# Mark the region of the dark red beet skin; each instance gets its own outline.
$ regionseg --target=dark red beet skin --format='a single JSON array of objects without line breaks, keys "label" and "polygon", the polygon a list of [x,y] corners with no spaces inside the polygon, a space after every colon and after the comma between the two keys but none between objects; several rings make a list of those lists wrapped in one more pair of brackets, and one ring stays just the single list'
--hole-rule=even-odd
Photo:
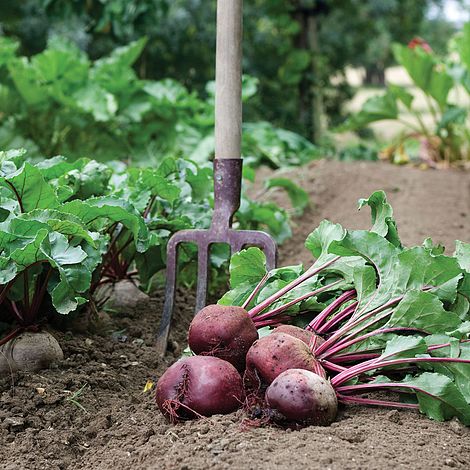
[{"label": "dark red beet skin", "polygon": [[293,325],[280,325],[274,329],[273,333],[277,333],[281,332],[290,335],[299,339],[309,346],[313,343],[314,338],[316,337],[315,348],[316,348],[321,344],[325,342],[325,340],[311,331],[309,331]]},{"label": "dark red beet skin", "polygon": [[159,408],[170,421],[175,421],[195,418],[198,414],[204,416],[210,416],[214,414],[226,414],[234,411],[241,406],[244,394],[241,376],[231,364],[218,358],[207,356],[193,356],[181,359],[168,368],[158,381],[156,389],[156,401]]},{"label": "dark red beet skin", "polygon": [[249,350],[246,357],[246,370],[245,377],[247,385],[258,387],[260,379],[263,385],[269,385],[278,375],[291,368],[306,369],[316,373],[323,368],[316,360],[306,344],[302,341],[288,334],[274,332],[262,338],[255,342]]},{"label": "dark red beet skin", "polygon": [[233,306],[209,305],[199,311],[192,321],[190,325],[188,336],[188,342],[191,349],[194,353],[201,355],[209,355],[217,357],[227,361],[236,367],[239,371],[243,371],[245,367],[245,359],[247,351],[258,337],[258,332],[254,324],[244,308]]},{"label": "dark red beet skin", "polygon": [[265,396],[268,406],[275,411],[288,421],[308,425],[329,425],[335,420],[337,412],[337,398],[334,390],[330,383],[325,379],[310,371],[299,369],[291,369],[284,372],[277,377],[268,388]]}]

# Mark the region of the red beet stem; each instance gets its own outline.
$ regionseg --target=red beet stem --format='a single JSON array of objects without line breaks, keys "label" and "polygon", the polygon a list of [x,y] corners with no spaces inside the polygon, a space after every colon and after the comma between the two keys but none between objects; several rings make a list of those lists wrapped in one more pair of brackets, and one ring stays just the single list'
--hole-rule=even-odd
[{"label": "red beet stem", "polygon": [[286,310],[292,306],[309,298],[319,294],[327,290],[342,281],[339,280],[332,283],[322,287],[314,291],[305,294],[291,301],[265,313],[252,318],[254,321],[259,320],[263,320],[268,319]]},{"label": "red beet stem", "polygon": [[349,316],[353,313],[358,303],[356,302],[349,306],[344,309],[334,316],[322,326],[320,326],[317,330],[318,333],[325,333],[329,332],[332,328]]},{"label": "red beet stem", "polygon": [[334,361],[335,359],[335,364],[339,364],[345,362],[363,361],[373,359],[380,357],[380,354],[371,352],[370,353],[362,352],[361,353],[357,353],[347,354],[335,356]]},{"label": "red beet stem", "polygon": [[408,409],[419,409],[419,405],[415,404],[381,400],[365,398],[357,397],[352,397],[344,395],[337,393],[338,401],[347,404],[353,404],[368,405],[390,407]]},{"label": "red beet stem", "polygon": [[255,288],[243,304],[242,308],[246,309],[251,302],[257,294],[261,289],[271,274],[268,271],[263,277],[256,286]]},{"label": "red beet stem", "polygon": [[[338,340],[356,326],[365,320],[375,315],[384,309],[381,306],[380,308],[370,312],[358,320],[351,322],[349,321],[338,330],[326,341],[320,347],[317,353],[320,354],[329,349],[333,344],[337,343],[338,345],[348,340],[349,339],[345,338],[339,342]],[[379,317],[375,318],[370,322],[366,324],[357,331],[353,333],[356,334],[368,328],[372,325],[392,314],[393,310],[391,308],[389,311]]]},{"label": "red beet stem", "polygon": [[296,287],[300,284],[309,279],[320,272],[328,267],[340,258],[340,256],[337,256],[321,266],[317,268],[312,265],[306,272],[277,292],[273,294],[262,302],[247,312],[251,318],[260,313],[285,294]]},{"label": "red beet stem", "polygon": [[391,360],[381,360],[383,361],[374,360],[368,361],[349,368],[336,376],[331,381],[332,385],[336,387],[345,382],[366,372],[385,367],[395,365],[424,362],[435,363],[444,363],[448,362],[455,363],[463,363],[470,364],[470,360],[468,360],[457,358],[423,357],[415,357],[413,358],[403,358]]},{"label": "red beet stem", "polygon": [[270,319],[259,321],[258,322],[256,318],[253,319],[255,325],[258,329],[262,327],[279,325],[283,324],[283,322],[291,320],[291,317],[287,315],[283,316],[281,316],[271,319]]},{"label": "red beet stem", "polygon": [[417,332],[423,333],[423,330],[418,329],[414,328],[404,327],[392,327],[388,328],[380,328],[373,331],[350,340],[334,346],[322,354],[320,358],[327,358],[336,355],[338,352],[348,348],[353,345],[371,337],[387,333],[393,333],[398,331]]},{"label": "red beet stem", "polygon": [[336,299],[328,306],[318,315],[314,318],[306,328],[312,331],[320,331],[321,324],[337,309],[344,303],[352,299],[356,294],[356,290],[351,290],[345,292],[340,296]]},{"label": "red beet stem", "polygon": [[347,370],[347,368],[331,362],[325,360],[321,360],[320,362],[322,366],[326,369],[336,372],[342,372],[346,370]]}]

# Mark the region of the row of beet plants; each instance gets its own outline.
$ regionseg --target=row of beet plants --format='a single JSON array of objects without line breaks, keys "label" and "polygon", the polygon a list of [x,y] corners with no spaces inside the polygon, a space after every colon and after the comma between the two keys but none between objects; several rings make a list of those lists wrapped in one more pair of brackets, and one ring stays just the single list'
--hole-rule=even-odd
[{"label": "row of beet plants", "polygon": [[[145,290],[164,281],[166,243],[174,231],[187,228],[206,228],[210,225],[213,197],[211,164],[199,166],[188,160],[167,158],[156,168],[132,168],[120,163],[103,164],[84,158],[71,162],[60,156],[35,163],[28,161],[24,151],[0,152],[0,322],[11,324],[14,320],[22,329],[36,325],[40,318],[55,311],[66,315],[91,301],[102,284],[115,282],[124,279],[133,279]],[[236,223],[243,227],[268,229],[280,243],[290,235],[287,212],[268,202],[259,203],[243,196]],[[186,246],[181,254],[181,280],[189,284],[194,278],[195,247]],[[213,251],[212,262],[214,270],[228,260],[229,254],[223,247]],[[307,196],[297,189],[294,194],[296,201]],[[282,180],[272,183],[283,185]],[[8,342],[8,335],[1,342]]]}]

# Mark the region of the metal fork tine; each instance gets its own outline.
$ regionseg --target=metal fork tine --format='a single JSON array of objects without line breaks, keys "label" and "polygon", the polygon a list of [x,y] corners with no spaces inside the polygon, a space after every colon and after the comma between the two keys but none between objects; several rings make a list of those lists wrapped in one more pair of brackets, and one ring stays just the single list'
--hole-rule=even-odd
[{"label": "metal fork tine", "polygon": [[266,243],[261,247],[265,254],[266,258],[266,267],[268,271],[269,271],[275,268],[277,264],[277,250],[276,246],[272,240],[268,240],[272,243]]},{"label": "metal fork tine", "polygon": [[179,241],[175,235],[169,241],[167,247],[167,262],[166,275],[165,298],[159,330],[157,335],[156,344],[157,354],[163,356],[166,351],[173,310],[176,283],[177,261],[177,250]]},{"label": "metal fork tine", "polygon": [[207,287],[209,267],[208,261],[209,253],[209,246],[206,244],[198,244],[198,273],[196,295],[196,304],[195,311],[196,313],[200,310],[206,305],[207,291]]}]

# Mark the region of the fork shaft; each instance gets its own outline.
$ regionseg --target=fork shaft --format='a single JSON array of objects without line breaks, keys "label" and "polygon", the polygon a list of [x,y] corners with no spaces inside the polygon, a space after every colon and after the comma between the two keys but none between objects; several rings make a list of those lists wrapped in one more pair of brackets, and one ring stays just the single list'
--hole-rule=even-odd
[{"label": "fork shaft", "polygon": [[240,158],[242,110],[241,90],[242,58],[242,0],[217,0],[217,30],[216,43],[215,118],[215,158]]}]

